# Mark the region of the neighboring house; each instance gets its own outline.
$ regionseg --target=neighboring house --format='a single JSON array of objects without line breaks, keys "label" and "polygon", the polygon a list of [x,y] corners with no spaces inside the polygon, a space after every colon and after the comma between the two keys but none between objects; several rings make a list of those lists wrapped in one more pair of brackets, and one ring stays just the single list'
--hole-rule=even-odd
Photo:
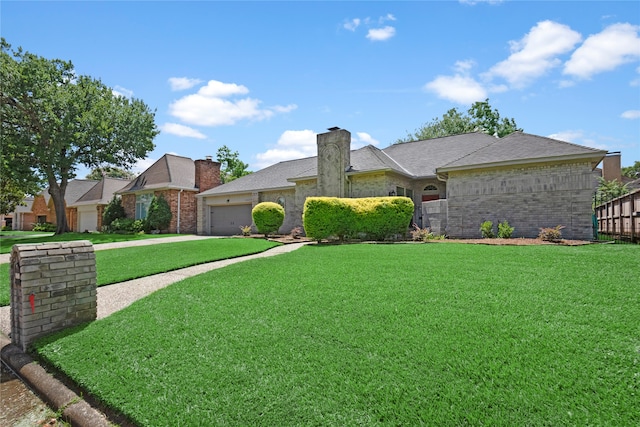
[{"label": "neighboring house", "polygon": [[198,194],[198,234],[226,235],[239,234],[239,227],[251,224],[251,210],[257,203],[268,201],[280,203],[285,209],[285,221],[280,231],[285,233],[302,224],[302,209],[308,196],[361,197],[400,195],[410,197],[416,206],[413,222],[452,237],[469,238],[480,237],[480,224],[488,219],[496,223],[506,220],[515,228],[514,237],[536,237],[541,227],[564,226],[563,237],[571,239],[591,239],[593,235],[592,224],[592,199],[597,183],[593,172],[607,152],[521,132],[498,138],[480,132],[392,145],[384,149],[368,146],[355,150],[350,150],[351,134],[345,130],[333,127],[330,132],[317,135],[318,156],[279,163]]},{"label": "neighboring house", "polygon": [[197,229],[196,202],[196,194],[210,189],[220,184],[220,163],[212,161],[210,157],[195,161],[190,158],[166,154],[136,178],[123,188],[116,192],[122,196],[122,202],[127,218],[141,219],[146,218],[149,206],[153,197],[162,195],[168,203],[172,212],[172,219],[167,232],[174,233],[195,234]]},{"label": "neighboring house", "polygon": [[[32,230],[35,223],[50,223],[55,224],[57,220],[52,198],[47,190],[31,198],[24,199],[26,206],[19,206],[12,215],[12,223],[13,229],[27,231]],[[98,183],[98,181],[81,179],[75,179],[68,182],[65,194],[65,209],[68,225],[71,230],[77,229],[77,209],[70,206],[83,195]]]},{"label": "neighboring house", "polygon": [[102,218],[104,209],[113,198],[115,193],[131,182],[131,180],[105,177],[100,181],[98,181],[95,185],[68,207],[75,210],[77,219],[75,222],[75,227],[70,227],[73,231],[82,232],[102,231]]}]

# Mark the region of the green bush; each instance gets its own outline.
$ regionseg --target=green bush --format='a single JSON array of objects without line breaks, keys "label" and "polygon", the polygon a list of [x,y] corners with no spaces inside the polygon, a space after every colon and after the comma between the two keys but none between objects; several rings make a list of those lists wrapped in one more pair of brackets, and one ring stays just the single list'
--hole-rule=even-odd
[{"label": "green bush", "polygon": [[540,232],[538,238],[544,241],[558,242],[562,240],[562,234],[561,230],[566,227],[559,225],[555,227],[551,228],[540,228]]},{"label": "green bush", "polygon": [[125,218],[126,216],[124,208],[122,204],[121,198],[114,195],[112,199],[109,203],[105,208],[103,214],[102,222],[103,226],[103,231],[110,232],[110,225],[116,220]]},{"label": "green bush", "polygon": [[493,225],[492,221],[485,221],[481,224],[480,231],[481,233],[483,238],[494,238],[495,234],[493,229]]},{"label": "green bush", "polygon": [[145,228],[145,220],[136,220],[128,218],[120,218],[115,220],[110,224],[109,228],[111,233],[128,234],[133,234],[143,232]]},{"label": "green bush", "polygon": [[252,219],[258,231],[266,236],[277,232],[282,225],[284,220],[285,214],[284,208],[280,204],[272,202],[263,202],[256,205],[252,210]]},{"label": "green bush", "polygon": [[145,230],[149,231],[152,230],[164,230],[168,228],[172,218],[172,213],[168,203],[162,194],[152,198],[145,221]]},{"label": "green bush", "polygon": [[306,235],[314,240],[320,240],[332,237],[343,239],[350,237],[363,237],[381,240],[397,234],[405,234],[412,217],[414,208],[413,202],[409,198],[403,197],[342,198],[318,197],[309,197],[305,202],[303,214],[303,223]]},{"label": "green bush", "polygon": [[503,238],[510,239],[512,235],[515,229],[515,228],[510,226],[506,220],[498,224],[498,236],[499,238]]},{"label": "green bush", "polygon": [[44,223],[40,223],[34,224],[32,231],[47,232],[55,232],[57,228],[56,224],[46,222]]}]

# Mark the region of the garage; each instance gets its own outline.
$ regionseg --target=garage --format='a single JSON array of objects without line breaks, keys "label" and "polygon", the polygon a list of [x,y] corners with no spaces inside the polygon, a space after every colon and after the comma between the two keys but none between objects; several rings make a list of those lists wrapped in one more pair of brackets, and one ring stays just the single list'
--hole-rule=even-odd
[{"label": "garage", "polygon": [[91,231],[97,231],[98,216],[96,206],[92,206],[85,209],[78,208],[78,232]]},{"label": "garage", "polygon": [[236,235],[241,234],[240,227],[250,225],[252,224],[252,217],[251,213],[252,207],[249,203],[242,205],[210,206],[210,220],[209,224],[211,225],[210,234],[213,235]]}]

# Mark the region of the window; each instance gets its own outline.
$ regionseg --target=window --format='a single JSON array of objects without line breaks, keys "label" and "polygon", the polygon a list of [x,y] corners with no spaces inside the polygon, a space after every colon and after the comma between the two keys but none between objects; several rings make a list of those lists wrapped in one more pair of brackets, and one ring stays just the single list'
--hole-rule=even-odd
[{"label": "window", "polygon": [[37,223],[39,224],[43,224],[47,222],[46,219],[47,219],[46,215],[40,215],[38,216],[37,217]]},{"label": "window", "polygon": [[285,208],[285,198],[283,197],[279,197],[276,201],[276,203],[280,205],[284,208]]},{"label": "window", "polygon": [[438,188],[434,185],[427,185],[424,189],[424,191],[438,191]]},{"label": "window", "polygon": [[145,193],[147,194],[142,194],[136,195],[135,219],[145,219],[148,213],[148,209],[150,205],[153,194],[149,193]]},{"label": "window", "polygon": [[405,196],[405,189],[402,187],[396,187],[396,195],[399,196]]},{"label": "window", "polygon": [[413,190],[411,189],[407,189],[406,192],[406,197],[413,199]]}]

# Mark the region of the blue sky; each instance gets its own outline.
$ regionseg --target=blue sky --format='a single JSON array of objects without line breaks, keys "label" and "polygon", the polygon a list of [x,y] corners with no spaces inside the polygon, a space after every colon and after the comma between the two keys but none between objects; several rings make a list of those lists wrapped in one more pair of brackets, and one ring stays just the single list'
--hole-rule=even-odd
[{"label": "blue sky", "polygon": [[640,1],[462,1],[246,2],[98,1],[46,2],[3,0],[0,5],[1,21],[0,33],[11,45],[45,57],[72,60],[77,73],[96,77],[123,95],[137,97],[156,110],[156,122],[162,133],[155,139],[156,149],[134,169],[140,171],[168,152],[196,159],[215,154],[220,145],[228,145],[254,171],[278,161],[310,156],[316,154],[315,135],[335,125],[352,132],[353,148],[371,144],[383,148],[454,107],[465,113],[472,103],[487,98],[503,117],[512,117],[525,132],[622,153],[623,167],[640,159]]}]

